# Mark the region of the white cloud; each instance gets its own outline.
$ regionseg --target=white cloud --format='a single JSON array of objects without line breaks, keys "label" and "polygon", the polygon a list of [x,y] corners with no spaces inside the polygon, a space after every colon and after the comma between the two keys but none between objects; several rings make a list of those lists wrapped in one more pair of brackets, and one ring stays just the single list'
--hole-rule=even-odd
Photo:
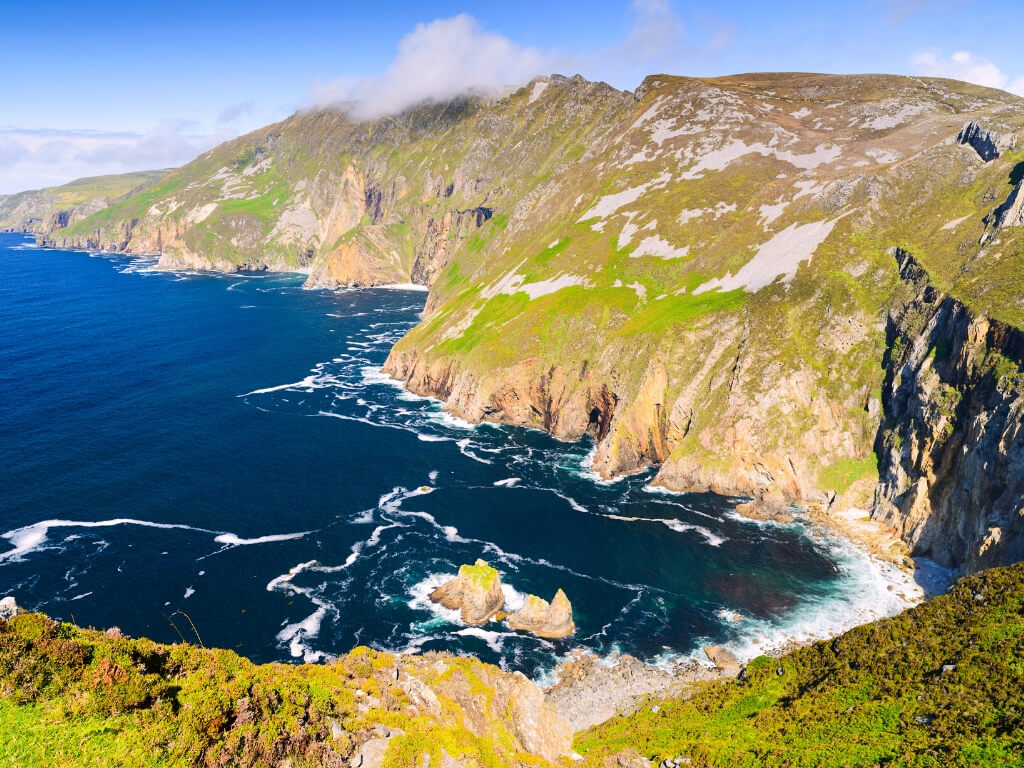
[{"label": "white cloud", "polygon": [[915,52],[910,61],[915,73],[926,76],[948,78],[964,81],[978,85],[1000,89],[1024,96],[1024,75],[1013,79],[990,60],[967,51],[957,51],[947,58],[935,49]]},{"label": "white cloud", "polygon": [[705,21],[709,39],[699,46],[687,45],[686,26],[668,0],[633,0],[630,6],[634,24],[621,42],[601,50],[581,54],[523,46],[504,36],[483,29],[476,19],[466,14],[419,24],[399,42],[396,56],[382,76],[369,78],[344,77],[311,86],[310,94],[313,105],[346,105],[353,117],[365,119],[398,112],[421,102],[442,102],[467,92],[500,94],[508,88],[521,86],[536,76],[558,72],[569,74],[580,72],[593,79],[635,80],[655,67],[670,68],[684,59],[713,54],[732,39],[732,26]]},{"label": "white cloud", "polygon": [[486,32],[474,18],[465,13],[454,17],[419,24],[399,42],[396,56],[382,76],[368,79],[343,78],[324,84],[313,85],[311,96],[316,104],[358,102],[351,110],[356,117],[369,118],[398,112],[405,108],[424,101],[444,101],[468,91],[497,92],[507,85],[518,85],[550,70],[557,57],[534,48],[520,46],[502,35]]},{"label": "white cloud", "polygon": [[73,178],[178,166],[191,160],[204,151],[235,134],[224,131],[209,135],[196,133],[194,124],[178,121],[165,121],[146,133],[121,133],[96,131],[34,130],[11,128],[0,129],[0,194],[65,183]]}]

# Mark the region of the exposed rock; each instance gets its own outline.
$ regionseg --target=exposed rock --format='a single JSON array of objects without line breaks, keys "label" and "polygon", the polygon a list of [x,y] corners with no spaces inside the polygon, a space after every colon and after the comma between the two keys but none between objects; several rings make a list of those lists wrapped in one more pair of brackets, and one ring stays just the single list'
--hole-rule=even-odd
[{"label": "exposed rock", "polygon": [[788,506],[782,503],[770,500],[755,500],[750,502],[742,503],[736,506],[736,512],[743,517],[759,521],[770,521],[785,524],[794,522],[795,518]]},{"label": "exposed rock", "polygon": [[908,253],[898,252],[901,277],[916,289],[907,303],[890,313],[887,328],[888,370],[883,390],[884,419],[876,441],[880,478],[871,516],[894,529],[911,545],[913,555],[925,556],[961,574],[1024,559],[1024,451],[1021,446],[1024,429],[1024,332],[972,311],[961,302],[932,287],[924,270]]},{"label": "exposed rock", "polygon": [[453,610],[460,610],[462,622],[471,625],[479,625],[488,621],[503,607],[504,599],[498,572],[480,558],[472,565],[462,564],[457,576],[434,590],[430,596],[431,600]]},{"label": "exposed rock", "polygon": [[721,646],[706,646],[704,650],[709,659],[714,663],[716,667],[723,670],[738,671],[741,667],[740,663],[733,653]]},{"label": "exposed rock", "polygon": [[558,712],[571,724],[573,731],[578,732],[609,719],[619,713],[627,713],[635,710],[646,697],[655,693],[666,696],[687,696],[694,683],[735,676],[735,671],[724,671],[693,663],[681,664],[670,670],[644,663],[629,655],[619,656],[610,663],[601,662],[590,652],[576,651],[556,669],[558,682],[546,691],[548,699]]},{"label": "exposed rock", "polygon": [[545,600],[532,594],[528,595],[522,608],[508,616],[507,621],[510,627],[517,630],[530,632],[542,638],[554,639],[567,637],[575,632],[575,625],[573,621],[571,604],[563,590],[559,588],[550,604]]},{"label": "exposed rock", "polygon": [[995,227],[1012,226],[1024,226],[1024,180],[1015,186],[1006,200],[994,213]]},{"label": "exposed rock", "polygon": [[975,121],[969,121],[961,130],[956,138],[958,143],[971,146],[978,154],[984,162],[988,162],[997,158],[1000,154],[999,143],[1000,137],[991,133]]}]

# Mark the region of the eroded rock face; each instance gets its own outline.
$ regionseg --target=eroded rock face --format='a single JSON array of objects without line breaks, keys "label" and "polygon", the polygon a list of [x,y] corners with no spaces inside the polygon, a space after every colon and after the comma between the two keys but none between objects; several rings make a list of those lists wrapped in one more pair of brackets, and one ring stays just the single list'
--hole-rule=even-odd
[{"label": "eroded rock face", "polygon": [[542,638],[554,639],[567,637],[575,632],[575,625],[573,621],[571,604],[563,590],[559,588],[551,603],[535,595],[528,595],[522,608],[508,616],[507,621],[510,627],[517,630],[530,632]]},{"label": "eroded rock face", "polygon": [[888,317],[889,370],[883,390],[884,418],[876,444],[881,476],[871,517],[896,529],[915,554],[930,557],[943,566],[965,573],[1024,559],[1024,341],[1023,332],[974,312],[960,302],[931,286],[923,269],[907,253],[897,253],[903,278],[917,287],[911,301]]},{"label": "eroded rock face", "polygon": [[474,565],[462,565],[457,576],[434,590],[429,597],[432,601],[452,610],[460,610],[462,622],[471,625],[480,625],[491,619],[504,605],[504,597],[498,572],[479,558]]}]

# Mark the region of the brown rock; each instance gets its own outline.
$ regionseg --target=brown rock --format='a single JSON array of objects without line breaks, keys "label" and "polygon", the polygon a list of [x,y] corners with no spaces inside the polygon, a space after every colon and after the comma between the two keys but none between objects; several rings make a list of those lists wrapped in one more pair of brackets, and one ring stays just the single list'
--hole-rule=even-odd
[{"label": "brown rock", "polygon": [[567,637],[575,632],[571,604],[563,590],[559,589],[550,604],[546,601],[534,595],[528,595],[524,606],[518,611],[509,615],[507,622],[513,629],[532,632],[540,637],[552,639]]},{"label": "brown rock", "polygon": [[703,649],[708,657],[719,669],[728,670],[739,670],[741,666],[736,657],[728,650],[721,646],[708,646]]},{"label": "brown rock", "polygon": [[480,625],[492,618],[503,607],[504,599],[498,572],[480,558],[474,565],[462,565],[457,576],[434,590],[430,596],[430,600],[452,610],[460,610],[462,622],[471,625]]},{"label": "brown rock", "polygon": [[772,521],[785,524],[794,522],[795,518],[786,505],[777,501],[765,500],[757,500],[737,505],[736,512],[741,516],[749,519],[761,521]]}]

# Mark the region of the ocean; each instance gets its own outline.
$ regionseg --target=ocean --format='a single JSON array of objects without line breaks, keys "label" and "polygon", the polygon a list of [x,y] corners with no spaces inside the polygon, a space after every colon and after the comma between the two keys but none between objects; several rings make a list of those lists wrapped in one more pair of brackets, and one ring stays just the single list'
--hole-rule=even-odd
[{"label": "ocean", "polygon": [[[652,472],[603,483],[588,470],[593,443],[565,444],[537,431],[486,424],[473,426],[443,412],[439,402],[409,394],[378,371],[392,344],[417,322],[427,294],[405,289],[330,291],[302,289],[303,275],[259,274],[218,275],[156,270],[154,259],[36,248],[27,236],[0,233],[0,593],[57,618],[166,642],[191,641],[235,650],[255,661],[323,662],[360,644],[391,651],[469,653],[544,681],[564,655],[579,647],[603,656],[624,652],[655,663],[701,658],[704,644],[726,643],[744,659],[793,639],[827,636],[866,620],[902,611],[917,595],[908,579],[809,523],[756,523],[735,515],[736,500],[708,494],[671,494],[650,486]],[[510,609],[531,592],[548,599],[562,587],[573,604],[577,633],[564,641],[542,640],[495,623],[471,628],[426,598],[431,589],[479,557],[500,570]]]}]

